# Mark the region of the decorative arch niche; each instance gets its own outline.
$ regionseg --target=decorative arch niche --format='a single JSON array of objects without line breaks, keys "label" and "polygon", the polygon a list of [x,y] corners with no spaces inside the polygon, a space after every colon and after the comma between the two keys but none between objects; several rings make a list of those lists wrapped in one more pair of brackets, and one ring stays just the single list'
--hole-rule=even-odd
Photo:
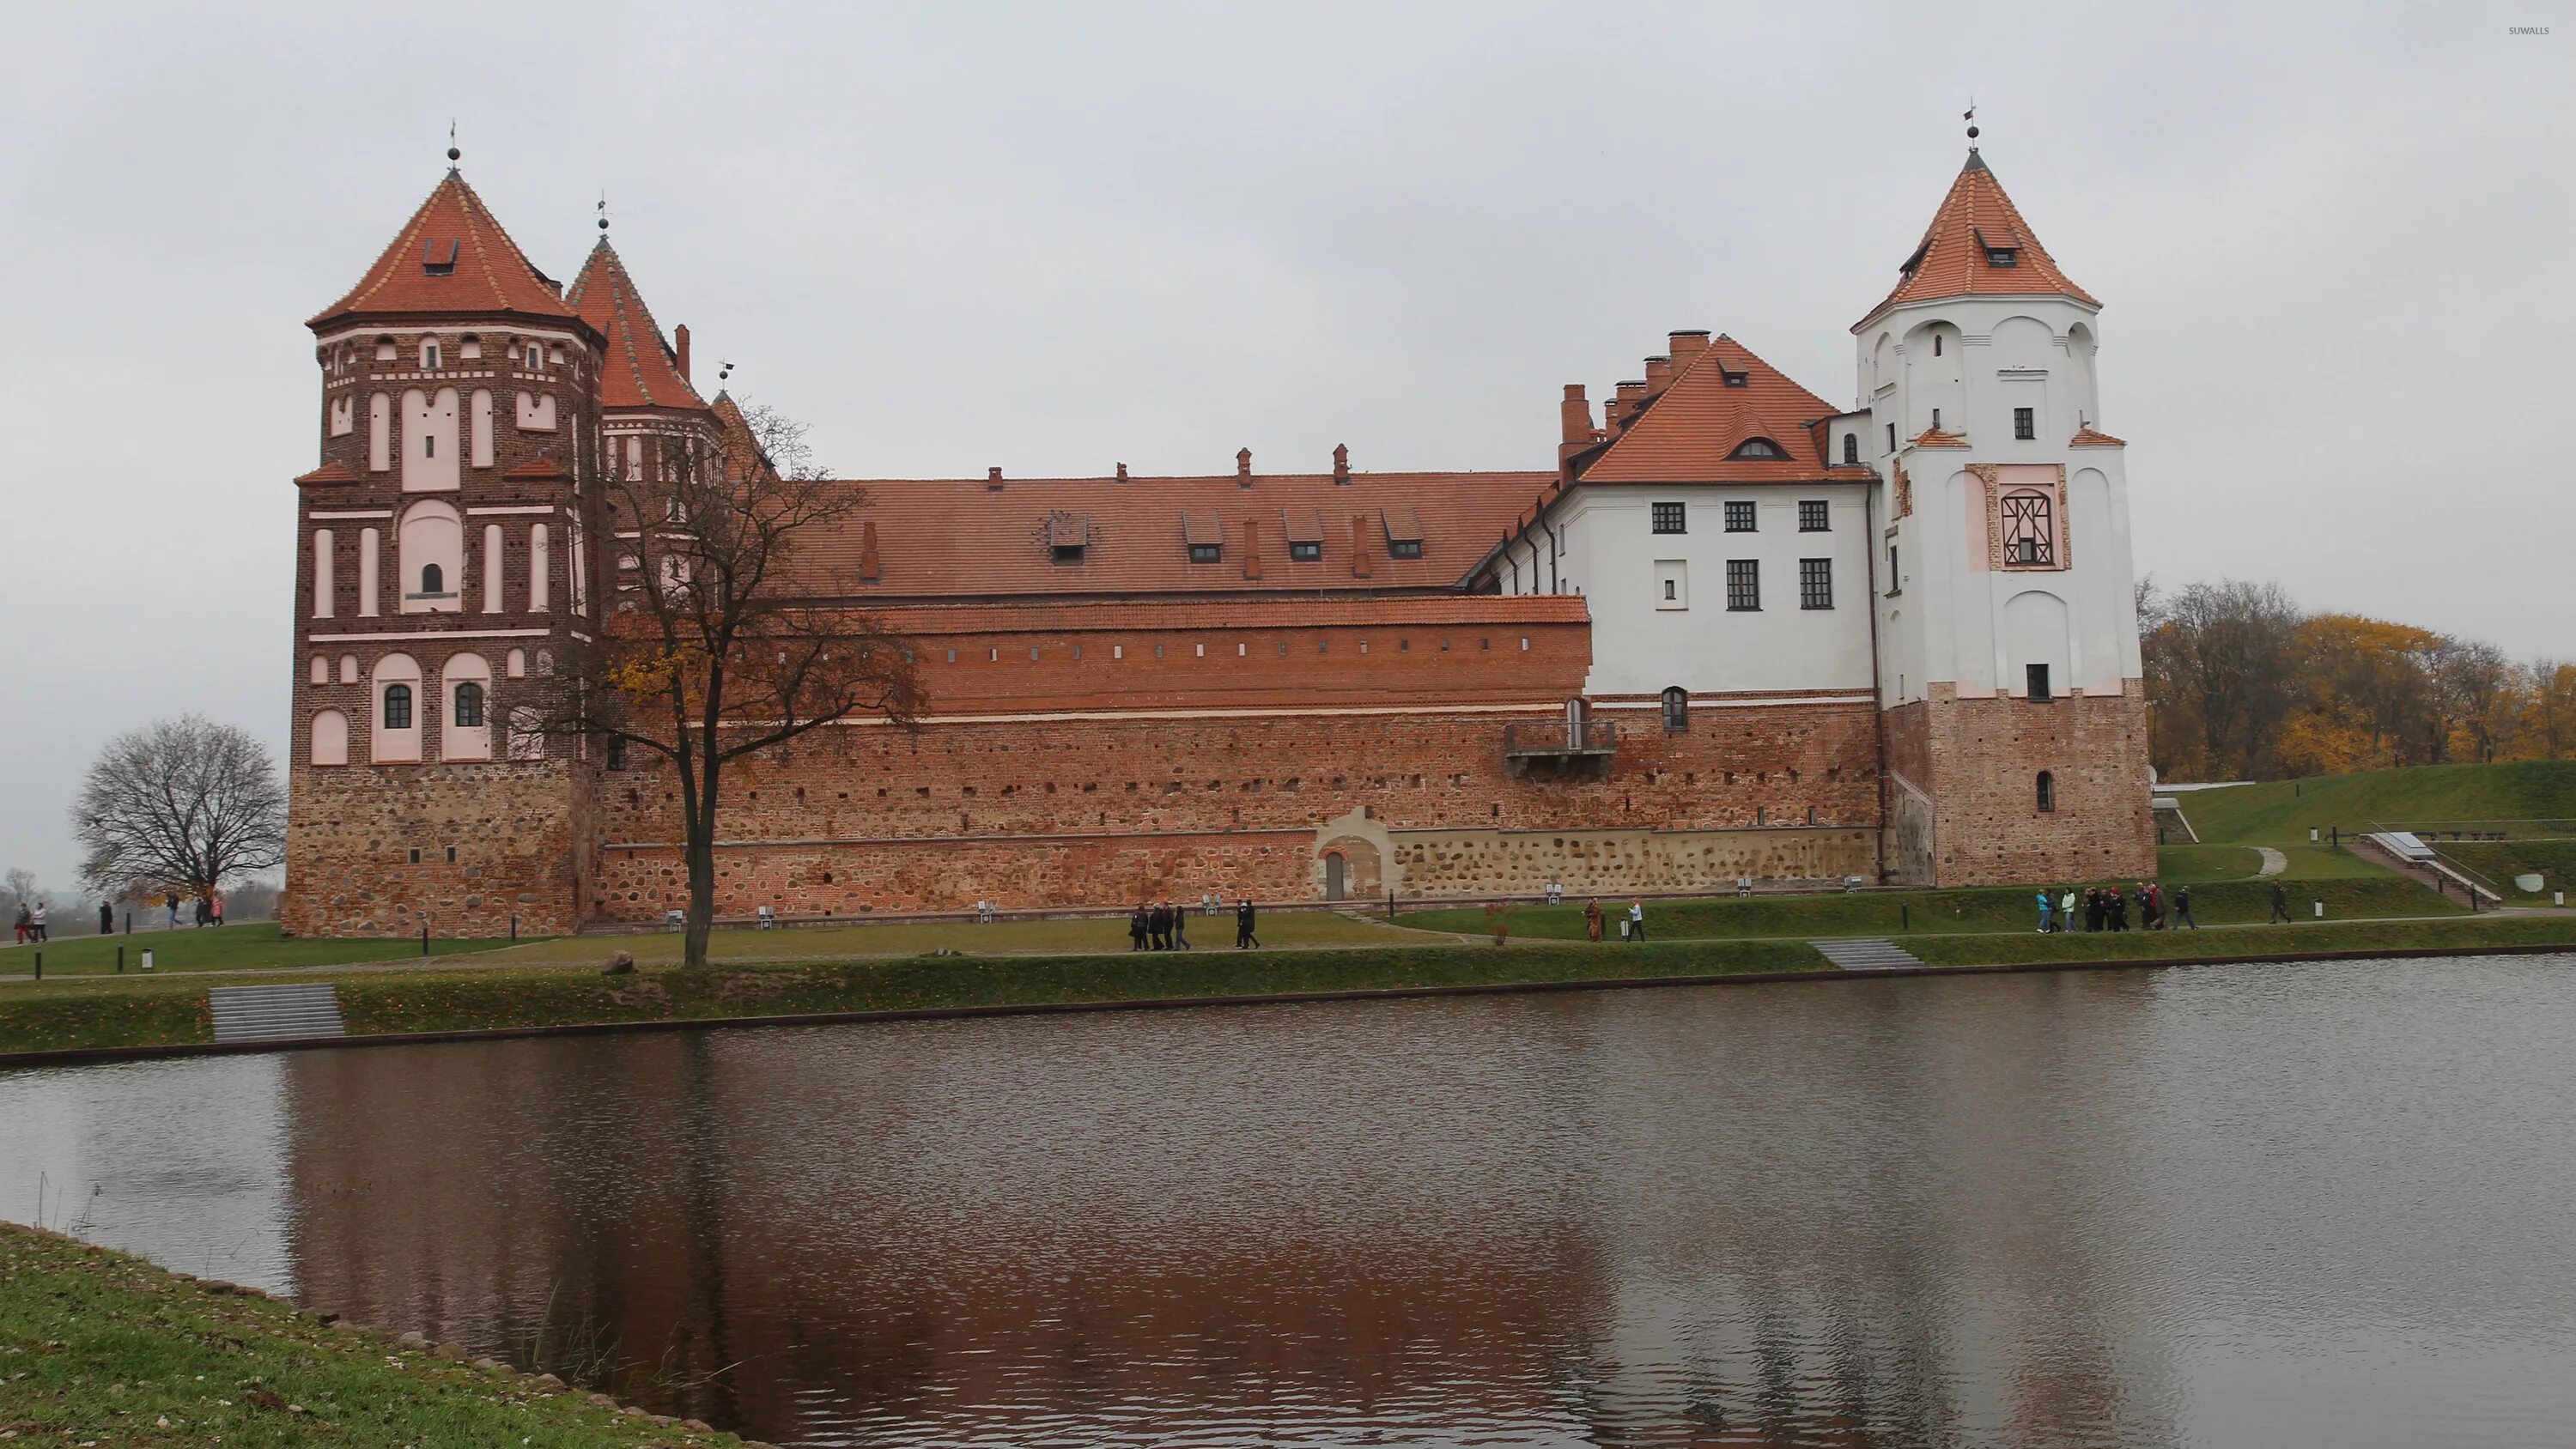
[{"label": "decorative arch niche", "polygon": [[462,607],[463,547],[462,519],[454,505],[441,500],[422,500],[405,509],[399,526],[397,547],[400,611],[404,613],[458,612]]}]

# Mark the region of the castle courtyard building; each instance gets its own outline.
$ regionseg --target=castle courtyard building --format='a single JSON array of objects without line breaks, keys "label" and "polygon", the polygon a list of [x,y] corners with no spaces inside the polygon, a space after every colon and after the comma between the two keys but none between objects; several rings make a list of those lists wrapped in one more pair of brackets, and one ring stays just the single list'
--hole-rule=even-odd
[{"label": "castle courtyard building", "polygon": [[[732,768],[718,831],[718,915],[832,919],[970,908],[1085,908],[1216,892],[1270,901],[1709,892],[1751,880],[1964,884],[2130,878],[2154,867],[2122,442],[2104,429],[2096,381],[2099,303],[2065,275],[1974,150],[1885,296],[1855,323],[1852,403],[1836,408],[1728,335],[1679,330],[1599,403],[1568,385],[1556,456],[1517,472],[1374,473],[1320,447],[1310,469],[1167,477],[860,479],[866,505],[804,545],[800,589],[900,635],[929,699],[915,728],[852,719]],[[541,273],[453,168],[346,296],[310,320],[320,372],[319,464],[300,479],[287,928],[305,934],[567,932],[591,923],[654,923],[685,900],[672,772],[639,753],[511,730],[496,701],[606,626],[638,579],[593,477],[643,474],[675,443],[720,446],[743,425],[732,399],[696,390],[687,327],[665,332],[604,235],[568,286]]]}]

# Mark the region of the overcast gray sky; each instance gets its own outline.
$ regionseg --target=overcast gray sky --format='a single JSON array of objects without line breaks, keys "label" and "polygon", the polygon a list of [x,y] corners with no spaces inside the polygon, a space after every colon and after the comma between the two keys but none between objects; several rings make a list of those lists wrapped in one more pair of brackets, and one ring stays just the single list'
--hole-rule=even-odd
[{"label": "overcast gray sky", "polygon": [[2576,653],[2568,586],[2576,491],[2543,442],[2568,426],[2565,371],[2576,324],[2576,0],[2430,5],[1885,6],[1453,4],[557,6],[15,6],[0,77],[0,397],[11,445],[0,455],[0,861],[67,885],[77,862],[64,809],[107,735],[189,709],[252,728],[285,757],[295,475],[315,462],[316,375],[303,319],[344,291],[438,178],[453,116],[469,177],[541,268],[570,277],[605,189],[619,246],[664,325],[691,324],[702,378],[730,357],[736,390],[810,421],[823,459],[847,475],[1225,471],[1244,445],[1263,469],[1323,468],[1341,441],[1361,469],[1548,467],[1562,382],[1629,378],[1670,328],[1726,330],[1832,401],[1853,397],[1850,325],[1885,291],[1964,156],[1959,114],[1974,95],[1989,161],[2067,272],[2103,300],[2102,423],[2128,439],[2138,566],[2166,584],[2226,575],[2280,581],[2306,606],[2359,610],[2498,642],[2516,656]]}]

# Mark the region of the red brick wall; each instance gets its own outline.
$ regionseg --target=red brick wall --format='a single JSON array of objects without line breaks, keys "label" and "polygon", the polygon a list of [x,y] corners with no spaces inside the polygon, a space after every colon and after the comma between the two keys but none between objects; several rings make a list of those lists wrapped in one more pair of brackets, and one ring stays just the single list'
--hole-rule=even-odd
[{"label": "red brick wall", "polygon": [[414,935],[426,918],[431,934],[442,937],[507,936],[514,916],[521,934],[563,934],[578,928],[588,832],[587,790],[580,766],[559,761],[515,763],[315,768],[299,763],[291,772],[287,890],[279,904],[280,922],[291,936]]},{"label": "red brick wall", "polygon": [[[1936,881],[1942,886],[2131,879],[2153,876],[2156,862],[2141,686],[2133,680],[2122,697],[2063,697],[2044,705],[2007,697],[1961,700],[1939,685],[1931,698],[1890,713],[1891,764],[1900,738],[1921,740],[1931,779],[1914,781],[1933,797],[1932,851]],[[2036,776],[2045,769],[2053,776],[2054,810],[2037,809]]]},{"label": "red brick wall", "polygon": [[[1315,829],[1364,806],[1385,829],[1723,828],[1800,824],[1876,824],[1871,706],[1854,703],[1695,711],[1689,732],[1665,735],[1654,710],[1601,712],[1621,725],[1620,751],[1606,779],[1516,779],[1503,768],[1502,729],[1508,720],[1545,724],[1553,713],[1278,716],[1266,719],[1066,719],[934,724],[912,733],[879,726],[841,729],[728,772],[722,809],[720,914],[743,915],[765,903],[792,914],[955,909],[989,896],[1009,908],[1123,904],[1140,893],[1196,895],[1201,888],[1256,889],[1273,899],[1312,897]],[[599,790],[598,912],[626,919],[652,919],[680,900],[674,777],[666,767],[603,776]]]}]

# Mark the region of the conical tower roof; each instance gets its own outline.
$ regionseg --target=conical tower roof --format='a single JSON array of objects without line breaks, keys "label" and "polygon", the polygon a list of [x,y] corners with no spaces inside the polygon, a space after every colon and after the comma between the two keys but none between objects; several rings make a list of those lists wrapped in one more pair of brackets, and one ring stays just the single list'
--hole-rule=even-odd
[{"label": "conical tower roof", "polygon": [[315,330],[345,318],[497,315],[570,321],[577,315],[558,293],[556,285],[532,265],[458,171],[451,168],[364,276],[344,297],[309,320]]},{"label": "conical tower roof", "polygon": [[2101,304],[2067,277],[2040,243],[1977,150],[1973,149],[1917,247],[1901,266],[1901,281],[1860,324],[1899,304],[1960,296],[2058,294],[2097,307]]},{"label": "conical tower roof", "polygon": [[677,356],[664,337],[610,241],[602,235],[565,297],[580,317],[599,330],[607,342],[601,374],[601,404],[608,410],[654,407],[704,411],[708,406],[678,369]]}]

